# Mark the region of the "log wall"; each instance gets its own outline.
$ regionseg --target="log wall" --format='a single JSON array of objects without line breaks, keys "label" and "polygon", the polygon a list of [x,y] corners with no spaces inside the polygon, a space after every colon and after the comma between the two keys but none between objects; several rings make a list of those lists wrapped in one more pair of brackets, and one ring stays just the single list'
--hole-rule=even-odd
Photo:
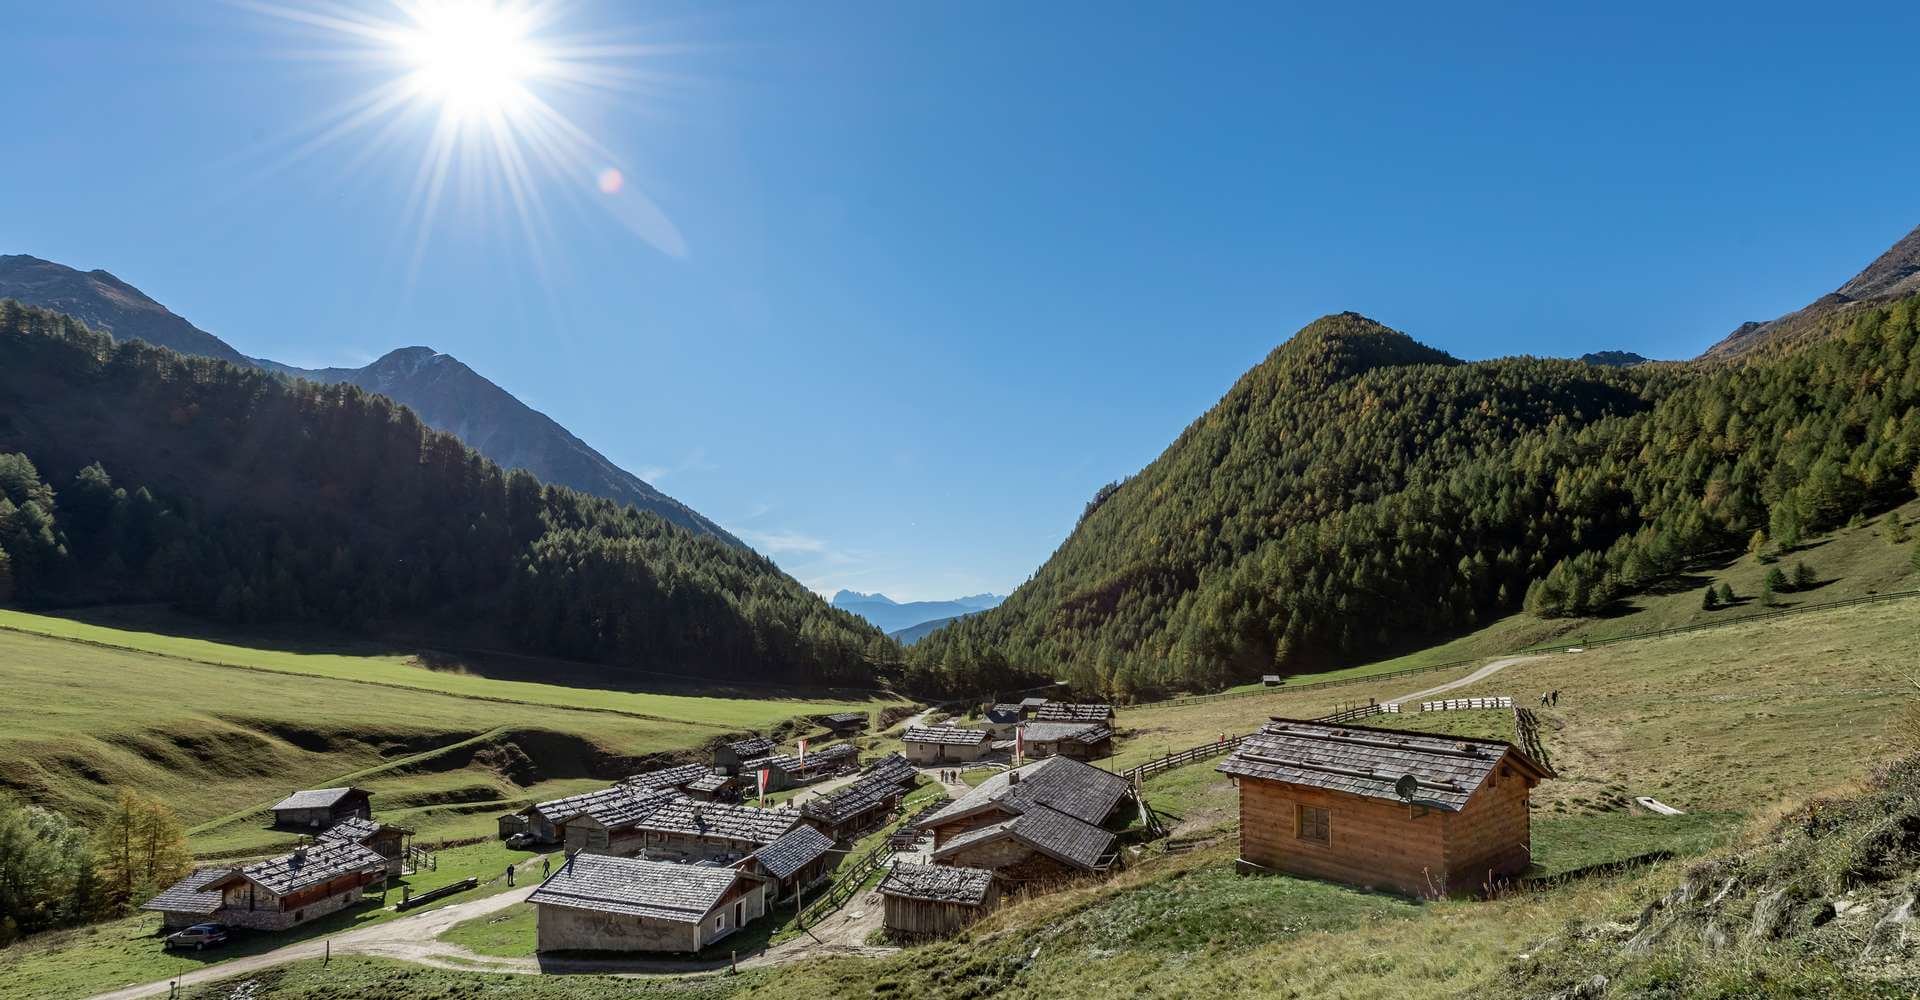
[{"label": "log wall", "polygon": [[[1411,810],[1406,804],[1241,777],[1241,859],[1259,867],[1296,875],[1422,896],[1445,890],[1447,878],[1445,844],[1447,814],[1436,810]],[[1330,813],[1330,844],[1323,845],[1297,838],[1296,806],[1324,807]]]}]

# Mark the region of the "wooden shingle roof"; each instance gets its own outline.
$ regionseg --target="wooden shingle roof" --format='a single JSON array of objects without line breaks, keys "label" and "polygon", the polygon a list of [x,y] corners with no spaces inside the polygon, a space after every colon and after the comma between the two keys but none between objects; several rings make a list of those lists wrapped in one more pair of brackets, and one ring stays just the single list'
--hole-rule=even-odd
[{"label": "wooden shingle roof", "polygon": [[985,730],[967,729],[950,726],[914,726],[907,729],[901,738],[904,743],[914,743],[965,746],[972,746],[991,740],[991,734]]},{"label": "wooden shingle roof", "polygon": [[841,743],[808,753],[804,758],[794,755],[773,755],[743,762],[742,768],[748,771],[771,767],[789,772],[804,771],[844,763],[847,758],[857,756],[858,748],[850,743]]},{"label": "wooden shingle roof", "polygon": [[324,831],[316,835],[319,840],[343,840],[362,844],[384,830],[390,830],[404,834],[412,834],[412,830],[361,817],[351,817],[335,824]]},{"label": "wooden shingle roof", "polygon": [[731,776],[716,774],[708,774],[690,782],[685,786],[685,790],[711,794],[719,791],[729,785],[734,780]]},{"label": "wooden shingle roof", "polygon": [[1010,819],[972,830],[952,838],[932,854],[936,860],[944,859],[975,844],[1004,839],[1011,839],[1072,866],[1086,870],[1097,870],[1101,860],[1109,853],[1116,838],[1112,832],[1043,805]]},{"label": "wooden shingle roof", "polygon": [[737,869],[676,864],[597,854],[579,853],[570,858],[529,896],[530,903],[587,911],[653,918],[685,923],[697,923],[716,906],[737,881],[745,877]]},{"label": "wooden shingle roof", "polygon": [[1110,704],[1100,703],[1087,703],[1079,704],[1055,702],[1050,702],[1035,709],[1033,717],[1035,721],[1048,722],[1106,722],[1114,716],[1114,709]]},{"label": "wooden shingle roof", "polygon": [[903,786],[910,786],[918,781],[918,771],[909,760],[896,751],[870,763],[862,771],[862,778],[881,776]]},{"label": "wooden shingle roof", "polygon": [[825,719],[826,723],[839,725],[856,723],[865,724],[868,720],[868,713],[862,712],[842,712],[827,715]]},{"label": "wooden shingle roof", "polygon": [[1070,758],[1051,757],[1013,771],[995,774],[951,803],[919,821],[918,828],[925,829],[991,808],[1018,815],[1045,805],[1089,824],[1100,825],[1132,790],[1128,781],[1120,776]]},{"label": "wooden shingle roof", "polygon": [[277,895],[282,895],[346,875],[386,870],[388,860],[358,843],[341,840],[320,840],[290,853],[232,870],[208,888],[228,885],[240,880],[249,881]]},{"label": "wooden shingle roof", "polygon": [[911,899],[976,906],[985,902],[992,884],[993,873],[982,869],[931,865],[896,863],[877,888],[881,894]]},{"label": "wooden shingle roof", "polygon": [[906,759],[895,752],[876,762],[852,782],[830,793],[803,804],[801,810],[804,815],[835,825],[882,806],[891,805],[917,777],[918,773]]},{"label": "wooden shingle roof", "polygon": [[672,788],[654,789],[629,789],[627,795],[599,800],[589,806],[583,814],[610,830],[632,826],[673,802],[681,799],[683,794]]},{"label": "wooden shingle roof", "polygon": [[[1024,739],[1029,742],[1047,743],[1070,739],[1078,739],[1096,731],[1109,736],[1111,732],[1104,724],[1088,722],[1029,722],[1023,728]],[[1097,739],[1088,742],[1097,742]]]},{"label": "wooden shingle roof", "polygon": [[674,788],[683,788],[702,777],[712,773],[710,765],[694,763],[664,768],[633,775],[625,779],[623,783],[630,786],[649,789]]},{"label": "wooden shingle roof", "polygon": [[599,821],[610,825],[631,814],[638,804],[655,800],[661,792],[671,793],[671,789],[645,788],[629,784],[617,784],[609,787],[539,803],[531,808],[552,823],[561,824],[582,815],[592,815]]},{"label": "wooden shingle roof", "polygon": [[304,809],[329,808],[353,794],[370,795],[366,790],[350,787],[331,788],[296,791],[270,808],[274,811]]},{"label": "wooden shingle roof", "polygon": [[759,809],[741,805],[701,801],[674,794],[671,799],[639,818],[622,826],[647,831],[729,839],[761,845],[770,844],[788,832],[799,822],[800,813],[792,808]]},{"label": "wooden shingle roof", "polygon": [[742,760],[763,757],[769,755],[777,746],[772,740],[761,737],[751,737],[744,739],[730,742],[725,745],[735,755]]},{"label": "wooden shingle roof", "polygon": [[833,849],[833,841],[811,827],[803,824],[796,827],[776,840],[752,853],[749,857],[757,861],[767,873],[778,879],[789,878],[807,865],[819,859]]},{"label": "wooden shingle roof", "polygon": [[232,868],[208,868],[197,870],[141,905],[141,909],[161,912],[211,915],[221,907],[224,894],[216,888],[211,888],[232,872]]},{"label": "wooden shingle roof", "polygon": [[1396,785],[1404,775],[1415,778],[1415,804],[1457,812],[1504,760],[1536,779],[1553,776],[1551,771],[1505,741],[1424,734],[1397,730],[1275,719],[1247,738],[1216,770],[1230,775],[1312,787],[1374,798],[1400,801]]}]

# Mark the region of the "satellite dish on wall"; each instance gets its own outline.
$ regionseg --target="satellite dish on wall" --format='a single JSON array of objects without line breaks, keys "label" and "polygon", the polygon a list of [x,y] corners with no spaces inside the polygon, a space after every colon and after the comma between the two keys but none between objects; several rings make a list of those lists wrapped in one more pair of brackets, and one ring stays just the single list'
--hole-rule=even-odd
[{"label": "satellite dish on wall", "polygon": [[1418,779],[1413,774],[1407,774],[1400,777],[1395,784],[1396,795],[1404,801],[1411,802],[1418,790]]}]

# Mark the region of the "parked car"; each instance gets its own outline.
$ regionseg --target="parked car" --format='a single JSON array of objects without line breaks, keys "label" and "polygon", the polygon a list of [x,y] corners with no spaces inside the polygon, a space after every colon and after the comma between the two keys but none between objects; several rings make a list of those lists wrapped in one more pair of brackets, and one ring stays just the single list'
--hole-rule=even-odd
[{"label": "parked car", "polygon": [[164,941],[164,947],[168,949],[191,948],[197,950],[226,943],[229,938],[228,928],[216,923],[204,923],[194,925],[167,936]]},{"label": "parked car", "polygon": [[534,843],[534,839],[531,834],[522,832],[509,835],[504,842],[508,848],[518,850],[530,848]]}]

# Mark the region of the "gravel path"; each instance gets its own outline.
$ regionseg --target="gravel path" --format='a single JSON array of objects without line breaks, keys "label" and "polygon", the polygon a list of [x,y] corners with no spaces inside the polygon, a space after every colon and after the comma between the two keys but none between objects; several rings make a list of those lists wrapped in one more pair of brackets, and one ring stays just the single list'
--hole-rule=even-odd
[{"label": "gravel path", "polygon": [[1391,699],[1380,699],[1385,703],[1398,703],[1403,705],[1410,702],[1418,702],[1478,682],[1511,666],[1535,661],[1545,658],[1539,655],[1509,657],[1497,660],[1464,677],[1426,689]]},{"label": "gravel path", "polygon": [[168,993],[171,983],[186,986],[253,972],[294,961],[320,958],[326,953],[329,940],[334,954],[377,954],[396,958],[415,950],[430,951],[438,935],[459,922],[498,911],[525,899],[536,888],[537,882],[496,895],[400,917],[333,935],[305,940],[272,951],[213,964],[171,978],[97,995],[93,1000],[125,1000]]}]

